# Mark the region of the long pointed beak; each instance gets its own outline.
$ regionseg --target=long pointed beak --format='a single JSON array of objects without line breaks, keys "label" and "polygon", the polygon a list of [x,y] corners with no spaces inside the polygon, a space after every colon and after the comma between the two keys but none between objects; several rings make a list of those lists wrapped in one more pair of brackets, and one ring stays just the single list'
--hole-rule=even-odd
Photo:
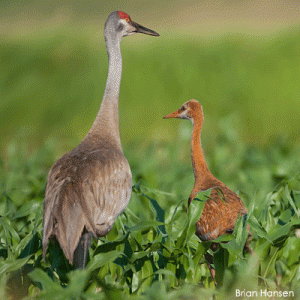
[{"label": "long pointed beak", "polygon": [[179,116],[180,115],[178,110],[177,110],[173,112],[172,113],[167,115],[163,117],[163,119],[174,118],[178,118]]},{"label": "long pointed beak", "polygon": [[142,26],[143,25],[139,25],[139,24],[132,21],[131,20],[131,25],[135,27],[137,33],[141,33],[154,36],[161,36],[158,33],[152,30]]}]

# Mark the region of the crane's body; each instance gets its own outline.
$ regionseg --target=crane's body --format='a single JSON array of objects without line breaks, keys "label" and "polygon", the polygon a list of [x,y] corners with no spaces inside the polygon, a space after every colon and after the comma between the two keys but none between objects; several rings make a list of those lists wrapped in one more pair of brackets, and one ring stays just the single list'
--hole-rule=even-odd
[{"label": "crane's body", "polygon": [[211,192],[209,198],[205,203],[201,217],[196,224],[196,235],[203,241],[212,240],[223,234],[231,232],[234,230],[235,222],[239,215],[247,214],[247,210],[243,203],[236,193],[232,191],[222,182],[215,177],[210,171],[206,163],[203,151],[201,145],[201,132],[203,121],[203,114],[201,105],[195,101],[189,101],[189,105],[193,111],[193,127],[191,143],[191,155],[194,174],[195,179],[195,183],[188,202],[188,206],[198,193],[204,191],[211,189]]},{"label": "crane's body", "polygon": [[45,259],[48,240],[55,237],[69,262],[77,268],[85,268],[88,250],[93,238],[105,236],[111,229],[116,218],[124,211],[130,200],[132,184],[132,177],[130,167],[123,153],[120,139],[119,128],[118,102],[122,70],[122,60],[120,46],[122,36],[130,35],[137,32],[153,35],[159,34],[138,24],[133,22],[126,13],[116,11],[111,14],[106,21],[104,33],[109,60],[108,76],[104,96],[97,116],[89,132],[78,146],[55,162],[51,168],[48,177],[44,203],[43,234],[43,255]]},{"label": "crane's body", "polygon": [[191,202],[199,192],[211,189],[210,197],[206,201],[200,218],[196,224],[196,235],[203,241],[213,240],[222,235],[228,233],[232,233],[234,229],[236,220],[239,216],[247,214],[247,210],[239,197],[222,182],[215,178],[208,178],[206,188],[194,188],[192,193],[189,198],[189,202]]},{"label": "crane's body", "polygon": [[[203,122],[203,113],[202,106],[195,100],[190,100],[182,105],[180,109],[164,117],[165,118],[180,118],[192,120],[193,126],[191,145],[191,155],[195,181],[192,191],[188,200],[188,207],[197,194],[197,193],[211,189],[210,197],[206,201],[201,216],[196,224],[196,230],[195,234],[203,241],[213,240],[226,233],[232,233],[234,229],[237,218],[241,215],[247,214],[247,210],[239,196],[231,190],[222,182],[215,177],[209,170],[205,160],[204,154],[202,149],[200,136]],[[253,253],[246,242],[245,249],[251,253]],[[213,262],[210,256],[206,254],[206,258],[209,262]],[[214,242],[211,249],[216,250],[217,245]],[[214,272],[213,268],[209,266],[214,280]],[[248,226],[249,237],[251,236]]]}]

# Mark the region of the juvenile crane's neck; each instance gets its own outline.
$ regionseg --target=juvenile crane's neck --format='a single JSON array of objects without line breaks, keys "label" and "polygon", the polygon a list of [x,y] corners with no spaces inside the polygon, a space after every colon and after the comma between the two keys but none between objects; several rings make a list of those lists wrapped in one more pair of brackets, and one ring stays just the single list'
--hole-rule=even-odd
[{"label": "juvenile crane's neck", "polygon": [[98,136],[100,141],[104,141],[108,138],[112,142],[121,150],[121,144],[119,130],[119,120],[118,103],[121,79],[122,71],[122,59],[120,47],[121,38],[113,34],[108,34],[105,38],[108,56],[108,75],[104,94],[102,102],[99,110],[95,120],[87,136]]},{"label": "juvenile crane's neck", "polygon": [[196,119],[193,123],[193,127],[191,143],[191,155],[194,174],[195,180],[195,186],[197,185],[201,185],[201,186],[209,179],[213,176],[210,172],[206,163],[201,145],[201,141],[200,136],[201,134],[202,122]]}]

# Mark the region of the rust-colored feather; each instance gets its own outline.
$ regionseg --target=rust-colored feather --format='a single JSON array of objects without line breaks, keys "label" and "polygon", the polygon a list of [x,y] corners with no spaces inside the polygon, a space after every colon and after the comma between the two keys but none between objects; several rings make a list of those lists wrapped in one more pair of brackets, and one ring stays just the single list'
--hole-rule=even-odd
[{"label": "rust-colored feather", "polygon": [[[165,118],[177,118],[190,119],[193,124],[193,129],[191,143],[191,155],[195,181],[194,187],[188,200],[188,207],[199,192],[211,189],[210,197],[206,201],[200,218],[196,224],[196,230],[195,234],[203,241],[213,240],[226,233],[232,233],[234,229],[237,218],[241,215],[247,214],[247,210],[240,198],[223,183],[215,177],[209,170],[205,160],[201,145],[200,137],[203,121],[203,113],[202,106],[195,100],[190,100],[182,105],[180,109],[164,117]],[[217,285],[215,278],[215,269],[209,264],[213,262],[213,258],[209,253],[205,253],[205,257],[208,262],[208,266],[214,281],[215,285]],[[247,241],[244,248],[253,255],[253,252],[249,246]],[[214,251],[219,247],[216,243],[212,243],[210,248]],[[251,235],[249,225],[248,230],[249,238]]]},{"label": "rust-colored feather", "polygon": [[[209,198],[205,203],[201,217],[196,224],[196,234],[202,241],[213,240],[222,235],[226,233],[230,233],[234,230],[235,224],[236,219],[241,215],[247,214],[247,210],[239,197],[225,185],[221,182],[216,179],[211,181],[210,187],[205,189],[212,189]],[[194,198],[196,194],[192,193],[189,199],[190,203]]]},{"label": "rust-colored feather", "polygon": [[196,234],[202,241],[212,240],[223,234],[232,232],[234,230],[235,222],[239,215],[247,214],[247,210],[240,198],[223,183],[213,176],[213,175],[209,170],[202,150],[200,136],[204,117],[202,107],[196,100],[190,100],[182,105],[180,109],[164,117],[165,118],[180,118],[189,119],[193,122],[193,127],[191,143],[191,155],[195,181],[194,186],[188,201],[188,206],[199,192],[212,189],[210,197],[206,202],[201,216],[196,225]]}]

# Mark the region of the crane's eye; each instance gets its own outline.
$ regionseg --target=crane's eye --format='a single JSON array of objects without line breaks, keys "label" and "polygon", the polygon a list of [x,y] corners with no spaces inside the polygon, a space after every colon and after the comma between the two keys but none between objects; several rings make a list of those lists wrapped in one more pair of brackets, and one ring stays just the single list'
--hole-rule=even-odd
[{"label": "crane's eye", "polygon": [[184,111],[185,109],[185,107],[183,105],[180,109],[180,111]]},{"label": "crane's eye", "polygon": [[130,22],[130,18],[126,18],[125,20],[128,24]]},{"label": "crane's eye", "polygon": [[120,31],[122,31],[124,26],[123,25],[122,23],[119,23],[117,30]]}]

